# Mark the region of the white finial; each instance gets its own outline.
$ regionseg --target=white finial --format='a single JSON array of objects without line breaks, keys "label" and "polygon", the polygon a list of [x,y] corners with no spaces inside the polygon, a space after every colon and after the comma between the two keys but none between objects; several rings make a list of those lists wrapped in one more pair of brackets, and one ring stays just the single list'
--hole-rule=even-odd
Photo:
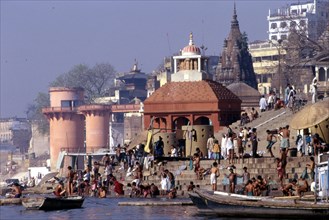
[{"label": "white finial", "polygon": [[190,36],[189,45],[193,45],[194,44],[193,41],[193,34],[194,33],[190,32]]}]

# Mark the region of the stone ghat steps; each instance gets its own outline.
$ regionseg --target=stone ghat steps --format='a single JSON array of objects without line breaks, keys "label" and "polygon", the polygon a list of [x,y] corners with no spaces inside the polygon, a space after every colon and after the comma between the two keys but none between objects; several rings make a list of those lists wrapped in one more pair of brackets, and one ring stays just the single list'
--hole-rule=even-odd
[{"label": "stone ghat steps", "polygon": [[[167,169],[175,175],[175,184],[178,188],[178,195],[187,195],[187,188],[192,180],[195,185],[199,185],[203,189],[211,189],[209,174],[207,175],[201,180],[197,180],[194,170],[189,168],[189,161],[175,161],[165,162],[162,163],[164,169]],[[274,158],[249,158],[244,160],[244,163],[240,163],[234,164],[236,173],[240,176],[243,172],[243,166],[247,167],[251,177],[256,177],[260,175],[268,180],[276,182],[275,187],[279,186],[276,167],[276,163]],[[291,179],[300,177],[305,168],[307,163],[311,163],[309,157],[288,157],[288,163],[286,169],[287,174],[286,183],[290,181]],[[160,189],[160,183],[161,179],[159,169],[160,171],[160,165],[154,164],[148,171],[144,172],[144,179],[143,184],[147,184],[155,183]],[[227,191],[228,187],[223,185],[224,176],[229,174],[229,170],[227,168],[229,165],[227,160],[222,160],[220,166],[220,175],[218,179],[218,189],[221,190]],[[214,160],[201,160],[200,165],[205,168],[210,168]],[[132,177],[127,177],[121,173],[120,178],[124,179],[123,183],[127,189],[126,185],[132,181]],[[187,168],[176,175],[176,171],[183,165]],[[236,188],[241,188],[241,185]]]},{"label": "stone ghat steps", "polygon": [[[267,145],[266,136],[267,138],[266,130],[278,129],[279,127],[283,127],[290,124],[293,114],[288,108],[278,110],[274,110],[263,112],[258,111],[260,115],[260,117],[249,123],[243,126],[252,128],[257,127],[257,135],[259,140],[258,145],[258,151],[265,152],[266,157],[270,155],[267,151],[266,147]],[[296,130],[291,129],[291,134],[290,143],[291,147],[295,147],[295,142],[297,134]],[[275,143],[272,148],[273,153],[276,157],[279,156],[279,152],[280,142]],[[234,132],[239,132],[240,124],[240,120],[230,125]],[[222,135],[228,131],[225,127],[224,129],[216,133],[215,136],[218,140],[221,140]],[[247,148],[244,153],[251,153],[251,148]],[[247,143],[250,144],[250,142]]]}]

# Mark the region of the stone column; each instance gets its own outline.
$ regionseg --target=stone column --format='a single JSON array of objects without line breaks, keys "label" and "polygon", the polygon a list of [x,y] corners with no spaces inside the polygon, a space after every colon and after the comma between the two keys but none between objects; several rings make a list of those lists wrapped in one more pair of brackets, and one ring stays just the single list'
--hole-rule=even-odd
[{"label": "stone column", "polygon": [[316,78],[319,79],[319,67],[317,66],[316,65],[315,70]]},{"label": "stone column", "polygon": [[327,97],[328,96],[327,91],[328,80],[329,74],[328,75],[329,68],[327,67],[323,67],[325,72],[325,79],[324,88],[325,86],[324,91],[325,89],[324,93],[324,97]]},{"label": "stone column", "polygon": [[201,72],[201,59],[199,56],[197,64],[198,72]]},{"label": "stone column", "polygon": [[177,71],[177,59],[174,59],[174,73],[178,72]]}]

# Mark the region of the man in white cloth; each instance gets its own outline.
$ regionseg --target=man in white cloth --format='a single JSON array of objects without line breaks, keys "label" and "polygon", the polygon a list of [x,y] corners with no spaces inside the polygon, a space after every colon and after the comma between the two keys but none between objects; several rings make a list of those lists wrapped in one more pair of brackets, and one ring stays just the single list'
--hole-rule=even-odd
[{"label": "man in white cloth", "polygon": [[214,136],[212,135],[210,135],[207,141],[208,156],[209,160],[210,159],[214,158],[212,156],[212,154],[214,143]]},{"label": "man in white cloth", "polygon": [[219,170],[217,166],[218,166],[217,162],[215,162],[214,161],[213,166],[211,169],[210,181],[212,186],[212,190],[215,191],[217,191],[217,178],[219,175]]},{"label": "man in white cloth", "polygon": [[312,81],[312,83],[310,87],[312,95],[312,103],[315,103],[317,100],[317,88],[318,82],[317,84],[317,79],[315,76]]},{"label": "man in white cloth", "polygon": [[260,110],[262,112],[266,111],[267,107],[267,103],[265,98],[263,94],[259,102]]},{"label": "man in white cloth", "polygon": [[225,134],[223,134],[221,141],[221,150],[223,158],[226,159],[227,157],[226,145],[227,141],[227,135]]}]

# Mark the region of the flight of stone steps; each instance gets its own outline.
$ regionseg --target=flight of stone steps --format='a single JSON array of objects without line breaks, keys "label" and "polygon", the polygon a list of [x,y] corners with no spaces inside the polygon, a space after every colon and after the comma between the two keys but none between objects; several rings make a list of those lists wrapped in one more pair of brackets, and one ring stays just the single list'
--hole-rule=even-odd
[{"label": "flight of stone steps", "polygon": [[[243,163],[235,163],[235,172],[240,176],[243,172],[243,167],[246,166],[252,178],[260,175],[272,184],[271,188],[280,188],[280,184],[278,180],[276,166],[275,158],[270,158],[266,150],[267,143],[266,138],[266,130],[273,130],[290,124],[293,114],[288,108],[283,108],[278,110],[273,110],[262,112],[258,111],[260,117],[243,126],[254,128],[253,127],[257,128],[257,132],[259,140],[258,147],[258,151],[266,152],[262,158],[245,158]],[[190,161],[173,161],[163,162],[164,169],[167,169],[173,173],[176,177],[175,184],[178,188],[178,195],[187,195],[187,188],[191,181],[193,181],[194,185],[198,185],[203,189],[211,189],[209,174],[201,180],[197,180],[194,170],[189,168]],[[301,157],[298,154],[298,157],[288,157],[288,163],[286,169],[287,177],[286,175],[285,184],[295,178],[299,179],[305,168],[307,163],[311,163],[308,156]],[[144,184],[149,184],[153,183],[160,187],[161,178],[159,172],[159,167],[156,162],[149,170],[144,172]],[[224,181],[224,174],[228,175],[229,173],[228,167],[230,166],[227,160],[221,160],[220,169],[220,176],[218,179],[218,190],[228,191],[228,187],[222,183],[227,183],[227,180]],[[291,129],[291,134],[290,141],[291,147],[295,147],[295,142],[297,134],[296,130]],[[213,160],[201,160],[201,167],[206,169],[211,167]],[[279,157],[279,147],[280,143],[279,142],[272,146],[273,154],[277,157]],[[240,120],[230,125],[234,132],[238,132],[240,127]],[[215,133],[215,137],[219,140],[221,140],[222,134],[226,133],[228,129],[225,128],[217,133]],[[124,184],[131,182],[133,178],[121,175]],[[187,168],[176,175],[176,173],[183,165]],[[252,149],[247,147],[246,152],[249,153]],[[282,193],[278,189],[279,196]]]},{"label": "flight of stone steps", "polygon": [[[243,172],[243,167],[246,166],[250,174],[251,178],[260,175],[270,183],[270,188],[277,191],[273,191],[275,195],[282,195],[281,191],[275,189],[280,189],[280,185],[277,174],[275,158],[265,157],[261,158],[245,158],[243,164],[242,161],[234,164],[235,168],[235,172],[240,176]],[[203,179],[197,179],[196,175],[193,169],[191,170],[189,166],[190,162],[185,160],[186,161],[162,161],[162,166],[167,169],[175,175],[175,184],[178,189],[178,195],[183,196],[187,196],[187,188],[191,181],[193,181],[194,185],[199,185],[200,188],[209,190],[211,189],[210,180],[210,176],[206,175]],[[285,183],[287,183],[295,178],[299,179],[305,168],[307,163],[310,163],[309,156],[303,157],[288,157],[288,163],[286,168],[287,176]],[[144,171],[144,176],[143,185],[153,183],[160,188],[160,183],[161,179],[159,170],[160,166],[154,162],[153,167],[149,167],[150,170]],[[226,184],[227,180],[223,182],[225,175],[229,175],[229,170],[227,169],[230,165],[227,160],[222,160],[219,166],[220,170],[220,175],[218,179],[218,190],[224,191],[228,191],[228,187]],[[213,160],[201,160],[200,166],[206,169],[211,167]],[[121,174],[122,181],[125,186],[125,189],[127,189],[126,185],[133,180],[132,177],[126,177]],[[184,165],[187,168],[180,172],[176,172]],[[236,189],[238,190],[242,188],[242,185],[238,185]],[[310,179],[308,183],[311,183]]]},{"label": "flight of stone steps", "polygon": [[[243,127],[249,127],[257,129],[257,133],[259,140],[258,147],[258,151],[265,152],[265,156],[270,156],[266,149],[267,143],[266,139],[267,135],[266,130],[272,130],[280,128],[278,127],[283,127],[290,124],[293,114],[288,108],[283,108],[278,110],[272,110],[263,112],[259,112],[259,117],[251,122],[244,125]],[[296,130],[290,128],[291,134],[290,141],[291,147],[295,147],[295,142],[297,134]],[[238,133],[240,128],[240,120],[230,125],[234,132]],[[223,134],[228,132],[226,128],[225,128],[214,134],[216,135],[214,136],[220,141]],[[273,147],[273,152],[276,157],[280,156],[279,155],[279,147],[280,143],[278,141]],[[251,153],[251,148],[247,148],[245,153]]]}]

